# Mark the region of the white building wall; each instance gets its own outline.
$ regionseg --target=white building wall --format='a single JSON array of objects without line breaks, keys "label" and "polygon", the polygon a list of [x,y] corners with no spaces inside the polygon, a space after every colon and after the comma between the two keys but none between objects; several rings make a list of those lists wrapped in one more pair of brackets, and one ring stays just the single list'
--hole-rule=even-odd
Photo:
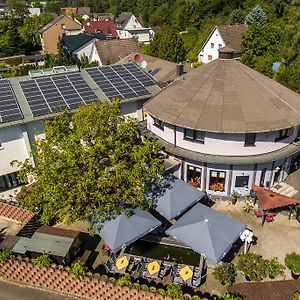
[{"label": "white building wall", "polygon": [[2,146],[0,150],[0,176],[6,174],[18,171],[19,167],[15,166],[11,167],[10,163],[15,160],[22,162],[29,158],[30,152],[28,150],[23,132],[22,125],[5,128],[0,128],[0,140]]},{"label": "white building wall", "polygon": [[143,27],[138,20],[133,14],[128,21],[124,28],[125,30],[137,28],[143,28]]},{"label": "white building wall", "polygon": [[92,61],[97,61],[99,66],[102,66],[103,65],[100,58],[97,50],[96,47],[95,43],[93,43],[92,46],[91,53],[89,57],[88,56],[89,63],[94,62]]},{"label": "white building wall", "polygon": [[172,125],[164,123],[164,130],[162,130],[156,126],[154,124],[154,120],[152,116],[148,114],[147,115],[147,126],[148,130],[149,130],[158,136],[161,137],[167,142],[174,144],[174,130]]},{"label": "white building wall", "polygon": [[79,59],[80,59],[85,56],[89,59],[92,55],[93,51],[93,43],[98,39],[93,39],[89,44],[85,45],[82,47],[76,50],[74,53],[78,58]]},{"label": "white building wall", "polygon": [[[217,28],[216,27],[211,36],[204,46],[202,50],[198,53],[198,61],[204,63],[208,63],[218,58],[219,54],[217,49],[221,48],[225,46],[225,43],[222,38]],[[210,61],[209,59],[209,55],[213,57],[212,58]],[[212,49],[211,45],[213,42],[214,46]]]},{"label": "white building wall", "polygon": [[[255,146],[245,147],[245,134],[236,134],[214,133],[206,132],[205,137],[204,144],[195,141],[185,140],[184,137],[184,129],[180,127],[176,127],[176,146],[189,150],[202,153],[215,155],[236,156],[245,156],[262,154],[278,150],[288,145],[293,142],[297,135],[297,128],[291,130],[291,134],[288,138],[275,142],[275,140],[278,136],[279,132],[269,132],[256,134],[256,139]],[[153,125],[153,118],[149,115],[149,130],[150,130],[164,140],[170,142],[174,143],[174,132],[158,130]]]}]

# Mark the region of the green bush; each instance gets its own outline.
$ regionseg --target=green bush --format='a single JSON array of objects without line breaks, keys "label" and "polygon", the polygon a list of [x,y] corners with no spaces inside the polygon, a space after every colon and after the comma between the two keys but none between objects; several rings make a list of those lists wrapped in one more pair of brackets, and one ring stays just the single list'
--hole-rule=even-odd
[{"label": "green bush", "polygon": [[148,293],[149,291],[149,289],[147,285],[145,284],[144,284],[140,286],[140,289],[145,292]]},{"label": "green bush", "polygon": [[48,253],[43,253],[43,254],[36,258],[33,258],[32,261],[34,264],[40,267],[49,267],[52,261]]},{"label": "green bush", "polygon": [[157,294],[164,296],[166,293],[164,289],[161,288],[157,290]]},{"label": "green bush", "polygon": [[77,279],[78,279],[82,278],[85,275],[86,271],[86,267],[85,267],[83,262],[79,260],[79,261],[76,262],[71,265],[71,267],[70,271],[73,277]]},{"label": "green bush", "polygon": [[279,262],[277,257],[275,257],[268,261],[267,265],[267,269],[266,271],[268,276],[273,279],[274,278],[280,275],[283,275],[285,267],[281,264]]},{"label": "green bush", "polygon": [[3,264],[9,260],[11,256],[11,251],[9,250],[3,250],[5,251],[0,251],[0,264]]},{"label": "green bush", "polygon": [[131,283],[131,279],[129,275],[125,275],[118,279],[118,284],[122,286],[131,286],[132,282]]},{"label": "green bush", "polygon": [[300,300],[300,293],[297,292],[293,297],[291,300]]},{"label": "green bush", "polygon": [[234,283],[235,279],[235,269],[233,264],[231,263],[225,263],[227,262],[223,263],[214,269],[213,273],[212,273],[215,279],[216,279],[223,285],[230,285]]},{"label": "green bush", "polygon": [[221,295],[219,299],[222,300],[242,300],[244,299],[239,296],[235,296],[230,294],[223,294],[225,295]]},{"label": "green bush", "polygon": [[181,287],[175,284],[170,284],[168,285],[167,286],[167,293],[166,291],[167,296],[175,298],[181,298],[183,295],[181,288]]},{"label": "green bush", "polygon": [[134,282],[132,285],[133,288],[138,290],[140,288],[140,284],[138,282]]},{"label": "green bush", "polygon": [[291,270],[294,274],[300,274],[300,255],[294,252],[293,253],[287,254],[285,258],[285,264],[287,268]]},{"label": "green bush", "polygon": [[262,259],[262,256],[253,253],[249,253],[247,254],[243,254],[239,255],[236,265],[237,270],[242,271],[246,277],[252,281],[260,281],[266,277],[268,275],[266,274],[267,266],[268,262],[266,260]]}]

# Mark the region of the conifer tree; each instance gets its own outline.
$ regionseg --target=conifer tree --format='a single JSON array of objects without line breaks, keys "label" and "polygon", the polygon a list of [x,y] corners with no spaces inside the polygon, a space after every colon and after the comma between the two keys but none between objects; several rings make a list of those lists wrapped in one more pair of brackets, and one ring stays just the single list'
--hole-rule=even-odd
[{"label": "conifer tree", "polygon": [[265,13],[259,5],[258,5],[246,16],[245,21],[245,23],[249,25],[254,24],[261,25],[265,23],[266,23],[267,19],[267,15]]}]

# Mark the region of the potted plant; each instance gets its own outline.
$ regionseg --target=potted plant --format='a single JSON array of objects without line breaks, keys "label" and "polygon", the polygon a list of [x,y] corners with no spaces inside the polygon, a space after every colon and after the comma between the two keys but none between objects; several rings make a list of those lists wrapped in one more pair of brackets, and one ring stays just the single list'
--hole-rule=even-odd
[{"label": "potted plant", "polygon": [[267,261],[263,259],[260,255],[252,253],[248,253],[246,254],[241,254],[238,259],[236,265],[237,270],[241,271],[244,273],[246,281],[260,281],[266,277],[267,263]]},{"label": "potted plant", "polygon": [[239,198],[240,198],[241,194],[237,191],[233,191],[231,194],[231,195],[233,199],[232,198],[232,203],[234,206]]},{"label": "potted plant", "polygon": [[227,285],[225,286],[231,285],[234,283],[235,279],[235,269],[233,264],[231,263],[227,263],[225,262],[215,268],[212,274],[222,285]]},{"label": "potted plant", "polygon": [[299,279],[300,275],[300,255],[294,252],[293,253],[287,254],[285,258],[285,264],[287,268],[291,270],[291,275],[293,279]]},{"label": "potted plant", "polygon": [[277,257],[275,257],[268,261],[267,266],[267,271],[266,271],[268,275],[271,279],[273,279],[278,276],[284,274],[284,271],[285,267],[281,264],[279,262]]}]

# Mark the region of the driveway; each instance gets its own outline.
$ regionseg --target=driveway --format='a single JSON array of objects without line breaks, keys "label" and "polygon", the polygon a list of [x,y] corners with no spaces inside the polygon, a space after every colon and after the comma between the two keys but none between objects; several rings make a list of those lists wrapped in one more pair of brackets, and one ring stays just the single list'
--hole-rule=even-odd
[{"label": "driveway", "polygon": [[0,281],[0,299],[3,300],[77,300],[80,298],[76,298],[67,296],[60,294],[47,291],[35,288],[33,288],[16,284]]}]

